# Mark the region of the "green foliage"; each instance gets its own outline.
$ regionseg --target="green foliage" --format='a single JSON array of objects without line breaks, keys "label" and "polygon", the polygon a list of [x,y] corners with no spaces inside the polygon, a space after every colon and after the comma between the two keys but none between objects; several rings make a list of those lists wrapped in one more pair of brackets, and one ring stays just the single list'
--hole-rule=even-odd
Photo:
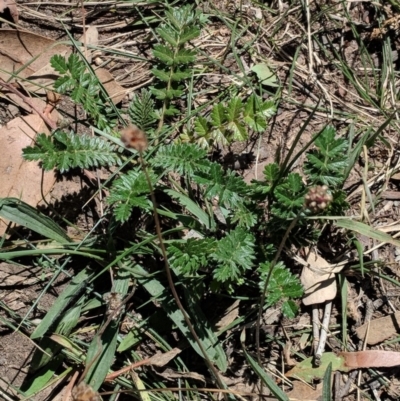
[{"label": "green foliage", "polygon": [[191,176],[195,173],[207,171],[209,170],[211,164],[207,159],[206,151],[192,144],[171,144],[173,145],[160,146],[156,156],[151,160],[151,164],[156,167],[162,168],[165,173],[170,172],[175,172],[181,175]]},{"label": "green foliage", "polygon": [[304,170],[309,175],[311,184],[317,184],[326,185],[329,187],[336,188],[341,185],[344,178],[345,170],[347,166],[348,162],[347,150],[348,146],[348,140],[341,138],[335,138],[336,134],[334,127],[326,127],[318,138],[316,139],[314,144],[317,149],[308,153],[307,158],[308,162],[305,163]]},{"label": "green foliage", "polygon": [[[290,269],[290,255],[283,255],[288,249],[296,251],[299,245],[319,245],[322,222],[309,213],[340,216],[347,207],[346,195],[342,188],[347,164],[347,140],[338,137],[330,126],[317,135],[311,151],[303,150],[307,161],[302,165],[292,151],[299,145],[300,131],[283,164],[271,163],[264,168],[264,181],[248,184],[239,173],[228,169],[218,161],[221,155],[211,152],[214,146],[228,146],[266,132],[270,119],[277,111],[277,104],[266,90],[275,84],[276,76],[265,63],[252,66],[259,83],[250,74],[239,83],[240,76],[236,67],[234,84],[221,88],[217,101],[203,77],[226,68],[225,57],[231,54],[222,52],[217,64],[210,58],[200,57],[194,42],[199,36],[203,16],[196,13],[191,6],[167,7],[164,14],[161,2],[150,16],[146,11],[141,21],[153,34],[152,85],[135,94],[123,116],[149,135],[148,148],[140,153],[119,147],[113,143],[113,115],[109,113],[112,105],[91,68],[77,55],[52,57],[51,64],[61,77],[54,83],[57,91],[68,96],[87,112],[88,121],[104,134],[100,137],[55,131],[51,136],[39,135],[34,146],[24,148],[24,159],[41,162],[44,170],[57,169],[64,173],[73,168],[104,168],[99,188],[103,197],[101,216],[86,233],[84,242],[66,237],[63,229],[45,220],[45,229],[38,229],[38,218],[33,208],[21,214],[21,203],[14,199],[14,209],[5,203],[0,207],[2,216],[61,244],[52,252],[58,257],[53,266],[46,247],[37,265],[59,268],[74,264],[76,255],[82,259],[73,267],[86,266],[73,276],[72,282],[33,334],[33,338],[43,337],[52,330],[67,336],[79,329],[82,313],[98,315],[103,303],[99,295],[105,288],[123,296],[133,292],[132,283],[139,288],[132,303],[144,314],[125,338],[121,352],[131,351],[137,344],[150,338],[157,341],[156,347],[167,351],[170,326],[179,329],[189,345],[201,355],[207,354],[220,371],[226,370],[226,357],[206,314],[201,311],[206,301],[214,301],[216,291],[222,299],[228,294],[241,302],[240,316],[230,326],[242,321],[259,306],[260,294],[266,294],[264,310],[278,304],[284,316],[291,318],[298,312],[298,298],[304,294],[299,279]],[[101,325],[101,338],[93,337],[86,360],[89,365],[96,355],[100,356],[90,369],[89,378],[98,388],[109,371],[120,336],[118,320],[112,319],[107,330]],[[315,185],[328,185],[332,202],[320,210],[305,207],[305,195]],[[73,350],[75,364],[85,349],[84,341],[74,348],[74,339],[53,336],[59,346],[66,346],[65,363]],[[248,361],[276,396],[280,390],[253,360],[246,354]],[[242,23],[238,22],[239,29],[233,29],[230,44],[239,44],[238,62],[247,49],[241,43]],[[177,306],[169,286],[168,265],[172,270],[172,277],[186,314]],[[189,332],[186,316],[191,321],[205,349],[204,353]],[[5,248],[1,257],[26,256]],[[100,322],[91,320],[93,315],[84,320],[91,330]],[[348,229],[349,221],[337,219],[334,224]],[[176,357],[174,364],[186,372],[182,359]],[[99,283],[112,268],[112,280]],[[124,360],[134,359],[137,355],[132,351]],[[153,323],[156,319],[162,324],[154,330]],[[39,253],[44,248],[41,243],[34,251]],[[88,299],[93,288],[97,298]],[[168,251],[164,262],[163,243]],[[287,267],[280,261],[285,257]],[[163,21],[157,28],[157,19]]]},{"label": "green foliage", "polygon": [[110,118],[111,110],[107,103],[111,101],[104,96],[99,80],[93,72],[87,70],[86,64],[81,60],[77,54],[71,54],[67,61],[63,56],[55,55],[50,60],[52,66],[61,76],[55,81],[54,86],[55,90],[61,94],[69,94],[72,100],[77,104],[81,104],[84,109],[92,119],[97,128],[108,131],[114,123]]},{"label": "green foliage", "polygon": [[192,275],[198,272],[198,270],[207,267],[209,261],[209,257],[212,251],[215,247],[215,240],[211,239],[199,239],[191,238],[186,241],[180,241],[182,242],[175,241],[168,246],[169,261],[173,269],[178,272],[185,275]]},{"label": "green foliage", "polygon": [[182,134],[180,140],[194,142],[207,150],[215,144],[224,145],[228,145],[235,141],[244,141],[248,139],[250,130],[259,133],[264,132],[267,127],[268,121],[276,112],[276,106],[274,102],[270,101],[262,101],[259,96],[252,94],[244,104],[239,97],[233,97],[225,106],[222,102],[214,105],[208,119],[202,116],[197,117],[194,122],[194,134]]},{"label": "green foliage", "polygon": [[174,241],[168,247],[168,254],[171,255],[170,262],[172,267],[177,271],[183,274],[195,274],[200,269],[208,267],[213,269],[213,276],[216,281],[223,284],[243,284],[243,276],[246,271],[251,269],[254,263],[255,257],[255,237],[242,227],[238,227],[228,232],[224,237],[217,241],[211,238],[203,239],[189,239],[185,241]]},{"label": "green foliage", "polygon": [[[296,314],[298,309],[296,305],[292,300],[292,299],[300,297],[303,293],[303,289],[299,279],[288,270],[282,262],[280,262],[274,266],[267,288],[266,305],[268,307],[274,305],[279,301],[283,301],[282,308],[282,312],[286,317],[293,318]],[[258,272],[260,276],[260,287],[263,292],[265,281],[270,272],[271,267],[270,263],[261,263],[258,269]]]},{"label": "green foliage", "polygon": [[[137,207],[145,211],[150,211],[152,207],[151,203],[148,199],[148,197],[150,190],[146,177],[143,171],[131,170],[127,174],[123,174],[118,180],[114,181],[110,191],[110,194],[107,199],[108,203],[114,206],[114,213],[117,221],[124,222],[130,217],[133,208]],[[156,178],[152,173],[151,175],[150,175],[153,186],[156,182]]]},{"label": "green foliage", "polygon": [[44,169],[49,170],[56,168],[62,173],[74,168],[86,168],[104,166],[111,166],[121,164],[121,157],[118,152],[121,151],[119,147],[104,140],[102,138],[85,135],[80,136],[72,133],[66,133],[62,131],[56,131],[51,137],[44,134],[39,134],[36,139],[36,145],[29,147],[23,148],[23,156],[26,160],[35,161],[41,161]]},{"label": "green foliage", "polygon": [[211,255],[214,260],[218,263],[218,267],[214,270],[213,275],[216,280],[222,283],[232,281],[239,283],[243,280],[242,278],[246,270],[250,269],[253,265],[255,257],[255,237],[243,228],[237,227],[236,229],[231,231],[223,238],[218,242],[216,250]]},{"label": "green foliage", "polygon": [[146,89],[142,89],[140,94],[136,94],[132,100],[128,110],[131,122],[147,133],[153,128],[154,124],[157,120],[157,116],[155,112],[155,103],[152,97],[150,92]]},{"label": "green foliage", "polygon": [[232,171],[224,171],[219,164],[212,163],[209,171],[203,173],[201,172],[193,176],[193,180],[197,183],[200,184],[204,191],[204,197],[212,202],[216,201],[230,211],[233,221],[245,226],[250,227],[254,225],[256,221],[256,217],[251,211],[249,207],[251,200],[248,196],[250,192],[247,185],[242,178]]},{"label": "green foliage", "polygon": [[186,5],[179,8],[168,9],[165,14],[165,22],[156,29],[160,42],[153,47],[153,55],[157,61],[156,66],[151,71],[158,81],[155,86],[151,87],[152,94],[159,100],[163,101],[163,113],[167,116],[173,116],[178,114],[179,110],[171,104],[172,100],[182,97],[183,93],[183,82],[192,76],[191,65],[195,60],[197,52],[193,49],[188,48],[189,42],[199,36],[200,30],[197,25],[199,22],[197,13],[193,11],[191,5]]},{"label": "green foliage", "polygon": [[271,208],[273,214],[282,218],[294,218],[302,207],[304,203],[304,195],[306,191],[300,175],[296,173],[290,173],[287,177],[282,180],[281,183],[276,186],[274,191],[274,195],[276,199]]}]

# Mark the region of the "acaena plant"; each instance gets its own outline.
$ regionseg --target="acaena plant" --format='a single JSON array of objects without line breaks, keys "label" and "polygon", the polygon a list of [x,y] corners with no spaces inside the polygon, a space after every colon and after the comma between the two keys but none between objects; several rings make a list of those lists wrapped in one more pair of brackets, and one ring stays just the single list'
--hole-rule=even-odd
[{"label": "acaena plant", "polygon": [[[227,144],[233,141],[247,139],[249,131],[262,132],[276,109],[275,104],[253,93],[245,101],[236,96],[226,103],[217,103],[208,115],[195,117],[194,124],[198,136],[190,143],[152,141],[143,156],[143,163],[129,163],[107,183],[109,211],[117,224],[125,224],[144,216],[151,216],[153,209],[152,194],[163,202],[157,205],[157,213],[163,216],[163,228],[176,232],[190,230],[196,235],[165,238],[168,258],[172,269],[181,280],[206,280],[213,290],[240,294],[258,286],[270,275],[266,307],[280,301],[284,303],[283,313],[291,317],[296,310],[293,299],[301,295],[301,287],[297,279],[281,261],[271,267],[271,250],[266,251],[266,240],[275,250],[281,237],[292,221],[297,218],[294,236],[301,234],[301,240],[318,241],[318,227],[308,224],[307,213],[329,213],[334,210],[341,214],[346,206],[341,191],[343,181],[347,142],[343,139],[337,138],[333,129],[328,127],[315,139],[314,148],[307,153],[307,160],[302,171],[282,174],[283,169],[275,162],[264,169],[265,181],[247,184],[241,176],[209,158],[207,150],[215,143]],[[188,44],[201,33],[197,24],[197,14],[186,6],[178,10],[174,9],[166,12],[164,23],[156,30],[160,43],[154,46],[156,65],[152,71],[157,80],[149,90],[144,89],[134,97],[128,111],[132,123],[149,133],[150,138],[155,134],[165,116],[179,119],[181,111],[173,104],[184,95],[183,83],[191,76],[190,68],[197,54]],[[57,168],[62,172],[72,168],[89,168],[103,166],[119,166],[129,157],[135,160],[136,156],[103,137],[92,137],[57,131],[50,137],[39,136],[35,145],[24,149],[24,158],[41,162],[45,169]],[[107,100],[102,98],[96,79],[87,77],[84,63],[75,56],[67,61],[59,57],[53,61],[61,75],[57,85],[59,92],[68,93],[85,108],[97,129],[101,129]],[[307,201],[308,188],[328,185],[326,207],[312,210],[314,199]],[[151,234],[139,229],[132,234],[135,241],[145,238]],[[319,190],[312,196],[319,197]],[[156,109],[161,103],[161,111]],[[168,126],[166,119],[162,124]]]}]

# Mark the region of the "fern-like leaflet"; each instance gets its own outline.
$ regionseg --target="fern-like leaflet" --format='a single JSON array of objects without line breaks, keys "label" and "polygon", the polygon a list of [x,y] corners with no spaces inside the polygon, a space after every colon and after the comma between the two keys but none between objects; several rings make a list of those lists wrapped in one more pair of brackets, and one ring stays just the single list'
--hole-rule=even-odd
[{"label": "fern-like leaflet", "polygon": [[302,207],[304,203],[304,197],[306,190],[299,174],[295,173],[291,173],[283,180],[283,182],[275,187],[274,194],[276,200],[273,204],[271,209],[273,213],[281,218],[294,218]]},{"label": "fern-like leaflet", "polygon": [[165,14],[165,21],[161,26],[156,29],[157,34],[162,38],[163,42],[154,46],[153,50],[153,54],[158,63],[152,70],[153,75],[157,78],[158,82],[151,89],[152,94],[158,99],[163,101],[163,115],[170,116],[176,115],[180,112],[175,106],[171,105],[171,101],[183,95],[183,87],[181,83],[192,75],[192,71],[189,67],[195,60],[197,52],[186,47],[188,42],[199,36],[200,30],[196,25],[198,22],[198,15],[193,11],[191,6],[187,5],[179,8],[168,9]]},{"label": "fern-like leaflet", "polygon": [[53,68],[62,75],[54,82],[54,87],[57,92],[62,94],[69,93],[73,101],[78,104],[81,104],[84,109],[93,120],[96,127],[105,131],[110,131],[110,128],[114,123],[110,117],[111,113],[111,109],[106,105],[109,99],[105,97],[98,79],[94,73],[87,70],[85,63],[75,54],[71,54],[67,61],[63,56],[55,55],[51,58],[50,62]]},{"label": "fern-like leaflet", "polygon": [[207,155],[206,151],[193,144],[173,144],[165,146],[161,146],[155,157],[150,161],[153,166],[156,167],[162,168],[164,172],[175,172],[181,175],[191,176],[196,173],[208,171],[211,164],[207,159]]},{"label": "fern-like leaflet", "polygon": [[209,171],[205,172],[200,172],[193,176],[193,181],[199,184],[203,189],[204,197],[212,202],[215,201],[220,205],[229,210],[232,218],[231,223],[237,222],[240,225],[250,227],[254,225],[256,221],[255,215],[249,207],[250,202],[249,193],[249,188],[242,178],[234,172],[229,170],[225,172],[219,164],[211,162]]},{"label": "fern-like leaflet", "polygon": [[[146,211],[150,211],[152,207],[152,203],[148,198],[150,191],[146,176],[142,170],[132,170],[125,174],[121,175],[121,177],[114,182],[111,188],[110,193],[107,199],[108,203],[114,206],[114,214],[117,221],[124,222],[130,217],[133,208],[138,207]],[[157,180],[154,174],[150,172],[149,174],[153,187]]]},{"label": "fern-like leaflet", "polygon": [[269,119],[276,113],[276,107],[273,101],[262,101],[258,96],[253,94],[249,97],[245,103],[238,97],[232,97],[228,104],[218,103],[213,106],[209,118],[202,116],[197,117],[194,122],[194,135],[188,133],[181,135],[181,140],[195,142],[200,146],[207,149],[216,144],[223,146],[228,145],[235,141],[243,141],[248,139],[250,130],[260,133],[265,131]]},{"label": "fern-like leaflet", "polygon": [[142,130],[149,134],[154,125],[158,118],[155,112],[154,100],[152,99],[151,94],[148,90],[142,89],[140,93],[135,95],[133,98],[128,111],[131,119],[131,122],[137,126]]},{"label": "fern-like leaflet", "polygon": [[342,182],[344,178],[344,174],[348,159],[346,151],[348,147],[348,140],[341,138],[336,138],[336,133],[334,128],[330,126],[327,126],[314,142],[317,149],[312,151],[307,154],[307,162],[304,167],[305,171],[310,177],[313,184],[327,185],[328,187],[337,188]]},{"label": "fern-like leaflet", "polygon": [[210,263],[209,258],[216,245],[216,241],[210,238],[200,239],[191,238],[186,241],[175,241],[168,246],[168,253],[170,256],[169,261],[172,268],[177,272],[186,275],[194,275],[199,269],[204,268]]},{"label": "fern-like leaflet", "polygon": [[62,131],[56,131],[51,137],[44,134],[39,134],[36,139],[36,145],[29,147],[23,148],[23,156],[26,160],[35,161],[41,161],[44,169],[49,170],[56,168],[62,173],[74,168],[88,168],[93,167],[118,165],[122,163],[121,155],[119,153],[122,149],[116,145],[110,143],[99,137],[94,137],[86,135],[77,135],[73,133],[66,133]]},{"label": "fern-like leaflet", "polygon": [[[283,315],[289,318],[293,318],[296,315],[298,308],[292,299],[297,298],[302,296],[304,291],[299,279],[288,270],[282,262],[275,265],[269,281],[266,294],[266,306],[270,307],[274,305],[279,301],[283,301],[282,308]],[[263,292],[265,281],[270,272],[270,263],[263,263],[258,267],[258,272],[260,276],[260,288]]]},{"label": "fern-like leaflet", "polygon": [[213,275],[216,281],[223,283],[226,282],[233,282],[240,283],[246,270],[248,270],[252,268],[255,257],[255,237],[245,229],[241,227],[237,227],[237,228],[227,233],[225,237],[218,241],[216,250],[210,256],[217,262],[217,266],[214,270]]}]

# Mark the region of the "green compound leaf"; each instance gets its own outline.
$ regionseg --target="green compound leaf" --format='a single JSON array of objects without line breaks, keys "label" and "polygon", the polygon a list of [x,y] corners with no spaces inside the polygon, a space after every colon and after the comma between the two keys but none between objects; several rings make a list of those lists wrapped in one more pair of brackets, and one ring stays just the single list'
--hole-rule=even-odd
[{"label": "green compound leaf", "polygon": [[[146,176],[143,171],[138,171],[132,170],[127,173],[122,175],[119,179],[114,182],[111,188],[110,193],[107,199],[108,203],[114,206],[114,214],[117,221],[123,222],[129,219],[132,212],[133,208],[138,207],[145,211],[150,211],[152,208],[152,204],[148,198],[150,191]],[[157,180],[157,178],[150,171],[150,177],[153,187]]]},{"label": "green compound leaf", "polygon": [[235,172],[228,170],[226,173],[218,163],[212,163],[209,171],[193,176],[193,180],[199,184],[204,186],[205,190],[204,196],[211,200],[217,196],[219,204],[223,205],[229,209],[238,207],[243,204],[244,198],[247,193],[248,188],[242,177],[238,176]]},{"label": "green compound leaf", "polygon": [[315,141],[315,145],[317,149],[313,150],[307,154],[307,163],[305,163],[305,172],[310,176],[313,183],[327,185],[331,187],[338,187],[342,182],[344,178],[345,172],[348,162],[347,150],[348,146],[348,140],[341,138],[336,138],[336,133],[334,128],[328,125],[322,132]]},{"label": "green compound leaf", "polygon": [[199,239],[191,238],[186,241],[179,242],[177,241],[171,243],[168,247],[169,261],[171,266],[174,270],[183,274],[187,274],[191,275],[197,272],[197,270],[207,266],[209,254],[215,249],[215,240],[211,239]]},{"label": "green compound leaf", "polygon": [[[279,263],[274,266],[268,285],[267,290],[266,305],[269,306],[275,305],[278,301],[283,300],[284,302],[282,309],[282,311],[286,317],[294,317],[298,307],[292,302],[288,302],[293,298],[298,298],[303,295],[304,291],[299,279],[290,272],[281,261]],[[262,292],[264,289],[265,282],[270,272],[270,263],[262,263],[258,269],[258,273],[260,274],[260,288]]]},{"label": "green compound leaf", "polygon": [[267,165],[266,165],[264,169],[264,175],[266,180],[269,184],[273,184],[279,176],[280,172],[280,169],[277,163],[272,163]]},{"label": "green compound leaf", "polygon": [[62,131],[56,131],[51,138],[44,134],[39,134],[36,140],[36,146],[23,148],[23,156],[26,160],[35,161],[41,161],[44,169],[49,170],[56,168],[63,172],[70,170],[72,168],[86,168],[102,166],[112,166],[117,164],[121,164],[122,160],[118,152],[120,148],[99,137],[94,137],[86,135],[77,135],[73,133],[66,133]]},{"label": "green compound leaf", "polygon": [[60,55],[55,55],[51,58],[50,62],[51,66],[58,72],[61,74],[65,74],[68,70],[67,62],[66,61],[64,57]]},{"label": "green compound leaf", "polygon": [[246,269],[247,270],[252,268],[255,257],[255,253],[254,249],[255,245],[255,240],[252,234],[250,234],[244,227],[237,227],[236,229],[231,231],[223,238],[218,242],[215,252],[212,253],[211,257],[217,262],[218,266],[214,271],[214,277],[217,281],[222,282],[230,280],[235,281],[239,280],[243,275]]},{"label": "green compound leaf", "polygon": [[171,172],[175,172],[181,175],[191,176],[199,173],[209,171],[211,164],[207,159],[207,150],[200,148],[194,144],[182,143],[180,144],[175,144],[161,147],[154,158],[150,162],[155,167],[161,167],[164,173]]},{"label": "green compound leaf", "polygon": [[213,107],[211,114],[211,122],[214,127],[220,127],[227,121],[226,110],[222,103],[219,103]]},{"label": "green compound leaf", "polygon": [[169,66],[174,64],[174,52],[169,48],[163,45],[159,44],[155,45],[153,49],[153,56],[160,60],[164,63]]},{"label": "green compound leaf", "polygon": [[243,104],[240,98],[232,98],[228,103],[226,111],[227,118],[228,122],[234,122],[240,117]]}]

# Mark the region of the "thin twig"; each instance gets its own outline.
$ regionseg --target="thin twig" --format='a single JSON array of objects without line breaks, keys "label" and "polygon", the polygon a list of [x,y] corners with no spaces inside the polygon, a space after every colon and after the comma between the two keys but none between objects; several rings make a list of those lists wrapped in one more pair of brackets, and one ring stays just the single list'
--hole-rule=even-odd
[{"label": "thin twig", "polygon": [[332,305],[332,301],[328,301],[325,305],[323,320],[322,322],[319,342],[318,344],[317,351],[315,355],[314,362],[316,366],[320,366],[322,354],[325,348],[326,341],[327,339],[327,335],[329,327],[329,323],[331,315]]},{"label": "thin twig", "polygon": [[30,98],[24,95],[12,85],[8,83],[6,83],[1,77],[0,80],[0,85],[18,96],[29,106],[36,112],[49,127],[53,130],[57,128],[57,124],[41,111],[34,105]]}]

